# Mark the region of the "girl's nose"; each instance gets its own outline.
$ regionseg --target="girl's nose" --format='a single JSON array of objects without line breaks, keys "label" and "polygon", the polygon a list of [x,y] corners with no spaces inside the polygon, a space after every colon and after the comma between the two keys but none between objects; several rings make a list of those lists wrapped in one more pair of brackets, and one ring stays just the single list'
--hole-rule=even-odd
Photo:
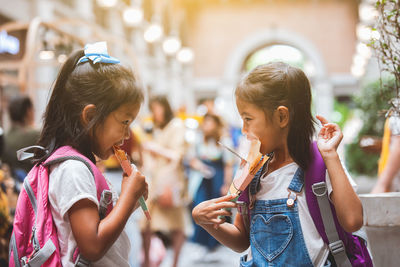
[{"label": "girl's nose", "polygon": [[243,123],[242,129],[243,130],[241,130],[243,135],[247,135],[248,132],[244,124]]},{"label": "girl's nose", "polygon": [[131,132],[129,127],[126,127],[126,129],[124,135],[124,139],[127,140],[131,137],[130,136]]}]

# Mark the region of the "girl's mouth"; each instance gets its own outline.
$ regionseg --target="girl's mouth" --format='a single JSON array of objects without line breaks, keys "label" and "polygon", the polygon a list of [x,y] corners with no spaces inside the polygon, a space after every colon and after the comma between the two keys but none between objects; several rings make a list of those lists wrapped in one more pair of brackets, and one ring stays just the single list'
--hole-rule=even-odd
[{"label": "girl's mouth", "polygon": [[123,139],[122,141],[119,142],[114,144],[114,146],[121,147],[124,143]]}]

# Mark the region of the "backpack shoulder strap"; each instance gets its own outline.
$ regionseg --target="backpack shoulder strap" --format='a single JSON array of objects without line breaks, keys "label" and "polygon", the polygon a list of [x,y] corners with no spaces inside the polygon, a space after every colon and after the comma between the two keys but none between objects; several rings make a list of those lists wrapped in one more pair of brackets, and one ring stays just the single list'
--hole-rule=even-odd
[{"label": "backpack shoulder strap", "polygon": [[339,266],[350,267],[352,266],[346,254],[344,243],[339,236],[336,227],[337,222],[336,213],[333,213],[331,204],[329,200],[325,179],[326,173],[326,167],[317,147],[316,142],[312,143],[312,154],[313,158],[310,166],[306,173],[306,198],[310,213],[318,231],[326,244],[328,244],[329,249],[333,256],[337,265]]},{"label": "backpack shoulder strap", "polygon": [[316,142],[312,142],[311,151],[312,160],[308,168],[305,173],[305,191],[306,199],[308,207],[310,214],[319,233],[326,244],[329,243],[326,235],[317,199],[314,194],[312,190],[312,185],[318,183],[325,182],[326,167],[321,155],[320,154],[317,147]]},{"label": "backpack shoulder strap", "polygon": [[[99,215],[101,220],[111,211],[112,207],[112,194],[106,181],[104,177],[94,163],[89,159],[70,146],[63,146],[56,150],[43,164],[43,166],[48,167],[54,164],[60,163],[67,160],[77,160],[85,164],[94,177],[95,181],[97,194],[97,198],[99,202]],[[90,266],[90,262],[85,259],[80,255],[79,248],[76,248],[73,254],[74,264],[75,267],[86,267]]]},{"label": "backpack shoulder strap", "polygon": [[51,165],[57,164],[67,160],[77,160],[85,164],[94,177],[96,186],[97,194],[97,198],[100,202],[102,194],[104,190],[108,190],[110,189],[105,178],[104,177],[101,172],[93,162],[73,148],[69,146],[62,146],[55,151],[43,164],[43,166],[48,167]]}]

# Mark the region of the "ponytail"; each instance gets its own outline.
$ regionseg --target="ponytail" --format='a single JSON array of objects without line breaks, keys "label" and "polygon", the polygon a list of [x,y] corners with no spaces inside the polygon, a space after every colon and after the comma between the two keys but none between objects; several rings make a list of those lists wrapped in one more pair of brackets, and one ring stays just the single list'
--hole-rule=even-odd
[{"label": "ponytail", "polygon": [[286,76],[289,105],[290,121],[289,131],[287,140],[288,142],[289,153],[297,164],[304,170],[306,170],[311,162],[312,158],[310,147],[311,147],[312,136],[315,130],[314,125],[315,121],[311,113],[311,91],[309,82],[303,71],[297,68],[289,67]]}]

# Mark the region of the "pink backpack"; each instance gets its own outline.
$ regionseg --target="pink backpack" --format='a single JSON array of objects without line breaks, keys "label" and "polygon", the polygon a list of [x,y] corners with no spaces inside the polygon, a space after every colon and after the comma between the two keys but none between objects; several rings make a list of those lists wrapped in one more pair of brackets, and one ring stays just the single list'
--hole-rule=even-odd
[{"label": "pink backpack", "polygon": [[[57,231],[52,216],[48,197],[49,177],[49,169],[50,165],[59,163],[69,159],[78,160],[84,163],[89,169],[93,175],[95,180],[97,191],[97,197],[100,203],[105,202],[101,200],[102,192],[110,192],[107,182],[102,174],[92,161],[81,154],[76,150],[69,146],[64,146],[57,149],[45,162],[35,165],[28,174],[24,181],[17,203],[9,252],[9,266],[13,267],[34,266],[62,266]],[[108,214],[112,208],[112,205],[105,205],[99,204],[104,213]],[[74,259],[79,256],[78,248],[74,255]],[[108,202],[111,202],[109,195]]]}]

